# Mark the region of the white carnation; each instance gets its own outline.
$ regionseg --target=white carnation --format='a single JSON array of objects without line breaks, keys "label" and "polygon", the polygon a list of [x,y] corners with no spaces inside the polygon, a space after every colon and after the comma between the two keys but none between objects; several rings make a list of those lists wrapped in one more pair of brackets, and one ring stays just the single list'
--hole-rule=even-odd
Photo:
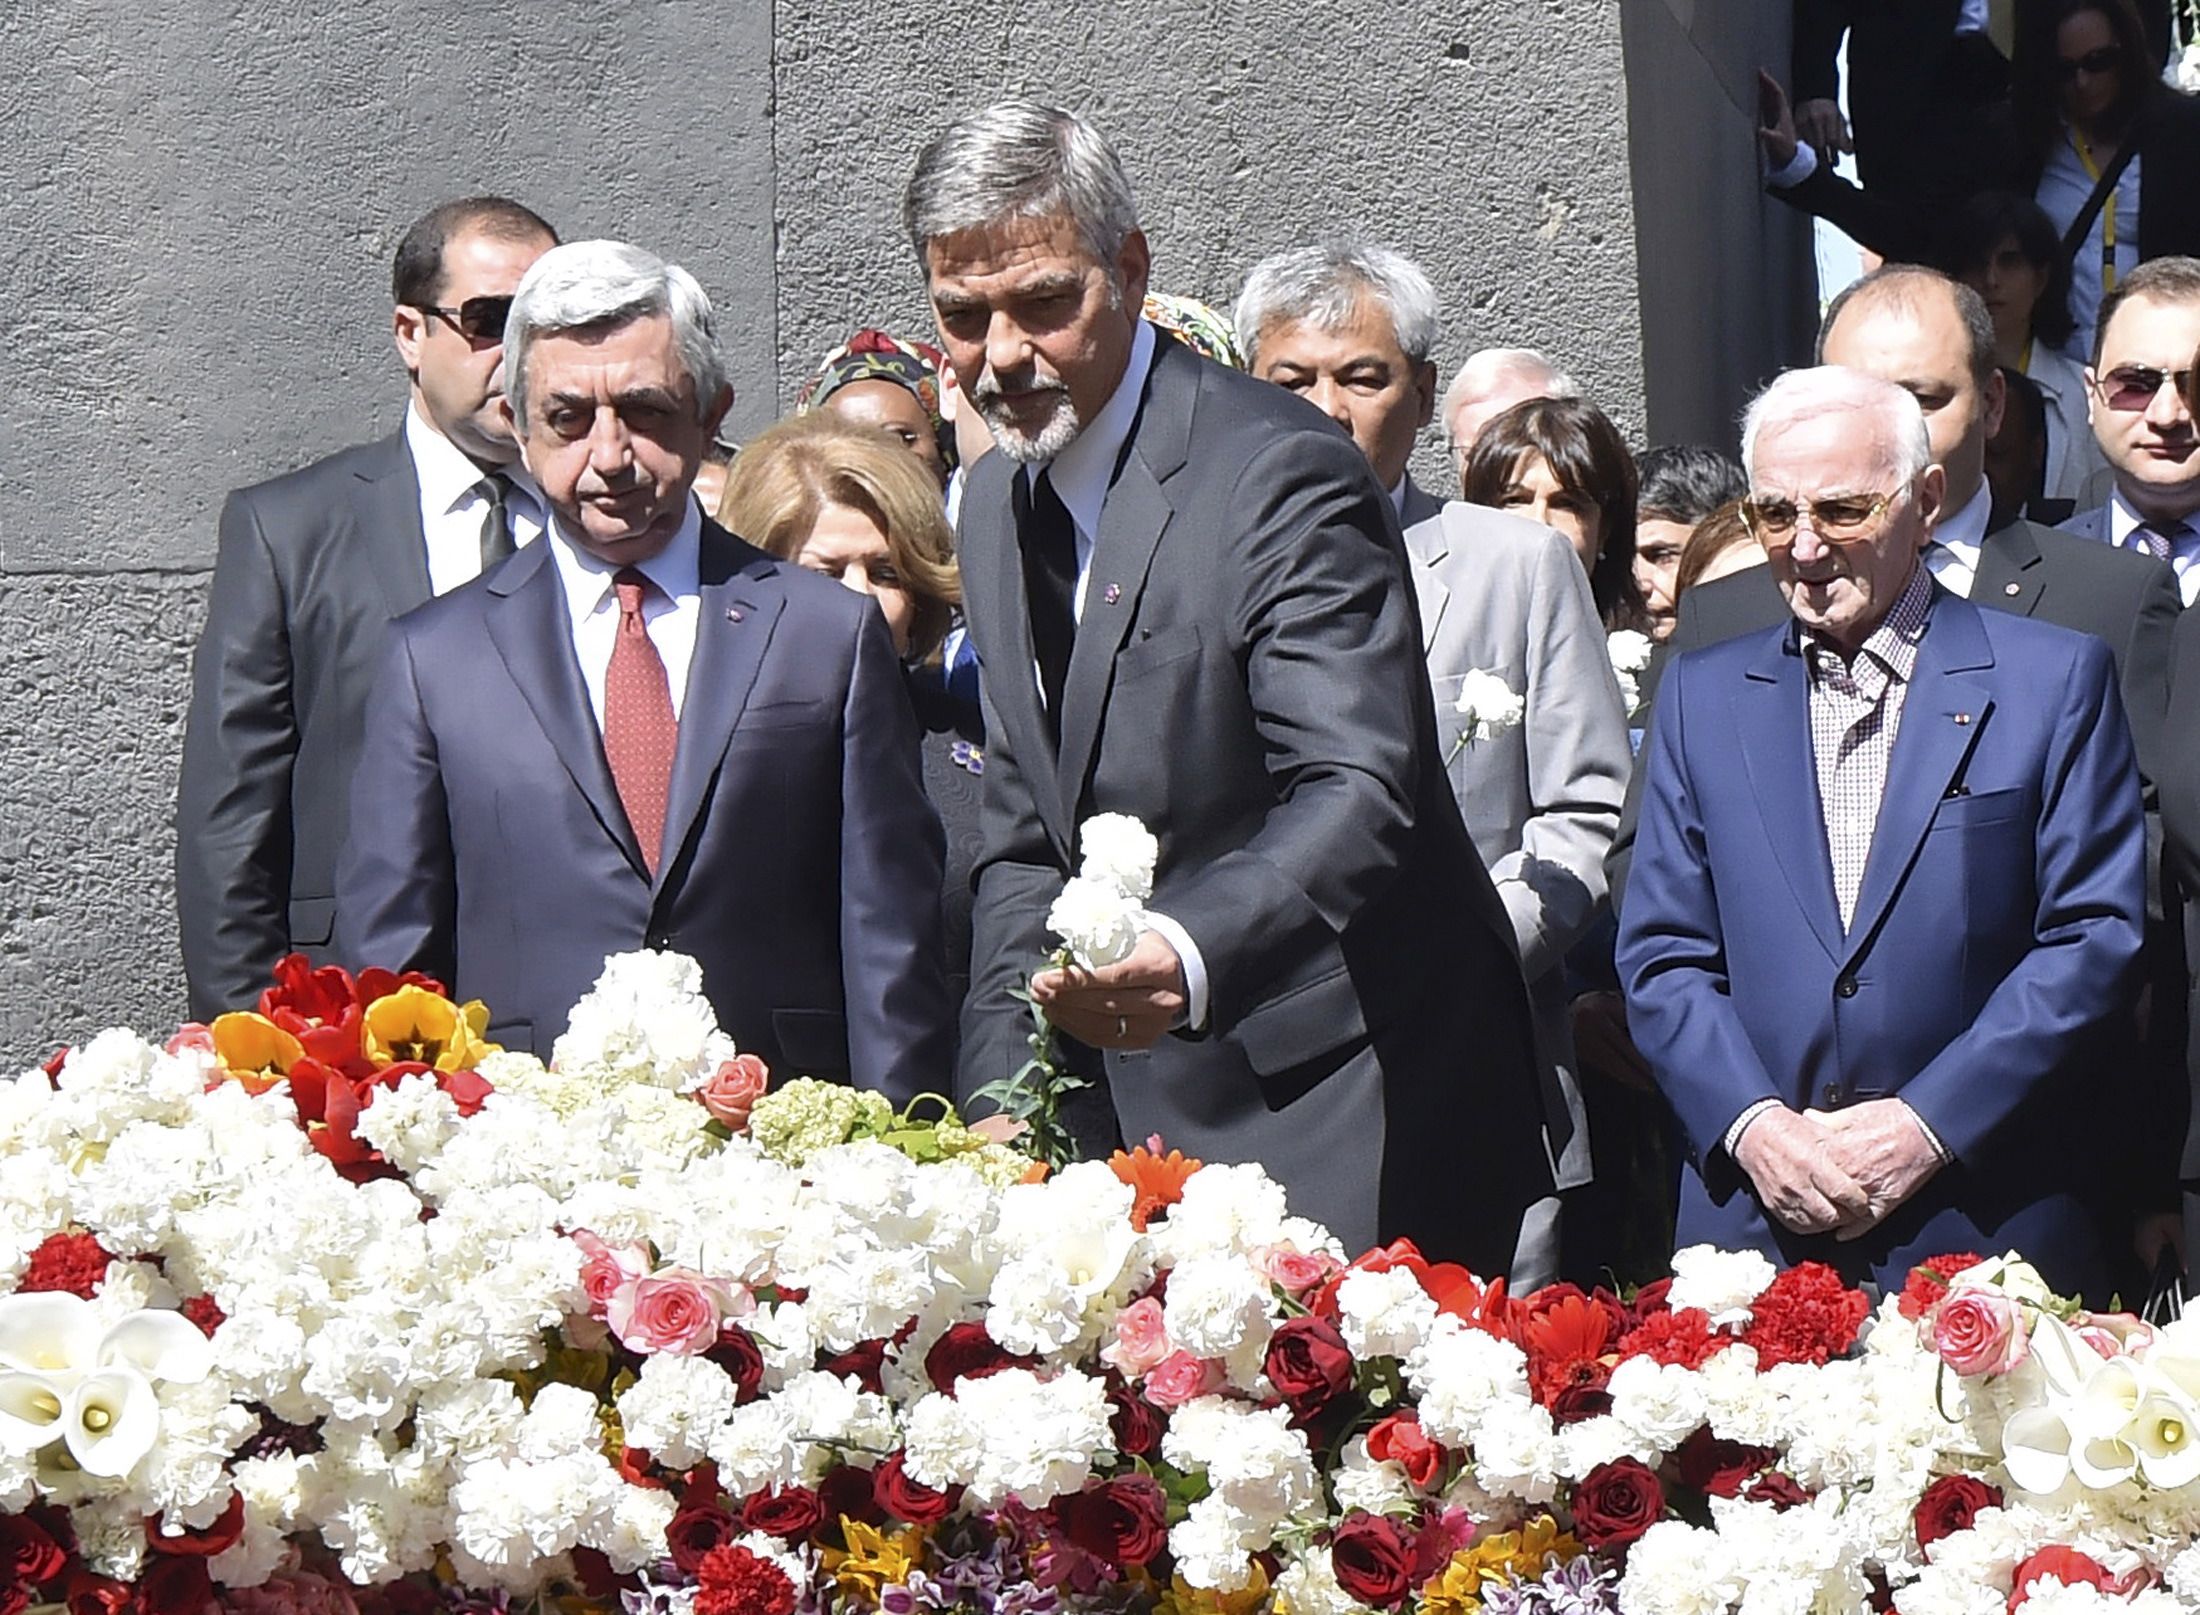
[{"label": "white carnation", "polygon": [[1049,931],[1058,936],[1078,964],[1090,970],[1119,962],[1131,953],[1145,924],[1143,907],[1105,882],[1072,876],[1049,909],[1046,920]]},{"label": "white carnation", "polygon": [[1418,1398],[1421,1423],[1430,1438],[1460,1449],[1471,1446],[1486,1412],[1502,1402],[1526,1402],[1530,1396],[1526,1354],[1515,1344],[1466,1325],[1455,1318],[1440,1316],[1426,1341],[1410,1357],[1406,1366],[1408,1384]]},{"label": "white carnation", "polygon": [[1340,1331],[1356,1360],[1384,1357],[1405,1359],[1424,1344],[1438,1317],[1436,1304],[1409,1269],[1393,1268],[1387,1271],[1360,1269],[1346,1273],[1336,1293]]},{"label": "white carnation", "polygon": [[703,1460],[712,1436],[734,1413],[738,1387],[724,1370],[705,1357],[656,1352],[644,1358],[638,1380],[617,1398],[617,1407],[627,1444],[647,1450],[670,1469],[686,1470]]},{"label": "white carnation", "polygon": [[1532,1402],[1505,1400],[1493,1404],[1473,1437],[1474,1473],[1479,1484],[1495,1495],[1515,1497],[1531,1503],[1548,1502],[1555,1494],[1557,1482],[1557,1446],[1553,1422],[1547,1410]]},{"label": "white carnation", "polygon": [[1697,1309],[1706,1313],[1713,1328],[1748,1324],[1752,1304],[1772,1284],[1778,1269],[1757,1251],[1722,1251],[1707,1245],[1696,1245],[1676,1252],[1672,1260],[1673,1279],[1667,1299],[1673,1309]]},{"label": "white carnation", "polygon": [[1618,1590],[1622,1615],[1725,1615],[1743,1599],[1744,1585],[1718,1532],[1698,1529],[1680,1520],[1655,1523],[1629,1549],[1626,1572]]},{"label": "white carnation", "polygon": [[1460,676],[1460,687],[1453,706],[1461,741],[1470,743],[1494,738],[1517,726],[1525,716],[1525,700],[1498,673],[1477,668]]},{"label": "white carnation", "polygon": [[1669,1451],[1706,1422],[1707,1403],[1697,1375],[1683,1366],[1660,1364],[1646,1356],[1624,1360],[1614,1371],[1606,1389],[1612,1400],[1611,1416],[1647,1442]]},{"label": "white carnation", "polygon": [[1213,1256],[1192,1258],[1171,1271],[1164,1303],[1164,1321],[1170,1340],[1193,1356],[1224,1361],[1234,1383],[1247,1384],[1259,1373],[1274,1323],[1272,1286],[1241,1257]]},{"label": "white carnation", "polygon": [[1082,859],[1079,873],[1084,879],[1100,883],[1141,904],[1151,897],[1159,850],[1156,838],[1136,816],[1105,812],[1085,819],[1078,830]]}]

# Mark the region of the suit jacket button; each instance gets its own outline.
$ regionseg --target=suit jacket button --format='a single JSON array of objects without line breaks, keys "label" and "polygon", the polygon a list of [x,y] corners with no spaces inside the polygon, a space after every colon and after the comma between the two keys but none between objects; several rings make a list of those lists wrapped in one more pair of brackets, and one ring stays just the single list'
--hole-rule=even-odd
[{"label": "suit jacket button", "polygon": [[1845,974],[1837,978],[1835,985],[1836,995],[1844,999],[1853,998],[1859,992],[1859,984],[1854,976]]},{"label": "suit jacket button", "polygon": [[1824,1089],[1823,1102],[1827,1109],[1837,1108],[1844,1102],[1845,1092],[1840,1083],[1831,1083]]},{"label": "suit jacket button", "polygon": [[669,950],[674,944],[674,939],[671,933],[654,933],[646,938],[646,946],[651,949],[662,950]]}]

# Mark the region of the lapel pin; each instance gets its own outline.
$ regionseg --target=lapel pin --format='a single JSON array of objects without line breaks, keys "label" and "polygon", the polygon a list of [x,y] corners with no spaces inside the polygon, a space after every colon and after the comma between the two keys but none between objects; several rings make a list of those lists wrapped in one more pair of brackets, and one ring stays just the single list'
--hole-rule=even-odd
[{"label": "lapel pin", "polygon": [[1110,583],[1105,586],[1103,593],[1103,600],[1106,605],[1112,606],[1118,603],[1121,597],[1121,589],[1119,584]]},{"label": "lapel pin", "polygon": [[2005,585],[2005,594],[2009,596],[2014,596],[2020,593],[2020,585],[2016,582],[2010,582]]},{"label": "lapel pin", "polygon": [[1971,720],[1971,715],[1966,712],[1960,712],[1953,715],[1954,721],[1958,726],[1967,726]]},{"label": "lapel pin", "polygon": [[728,607],[725,613],[726,618],[729,622],[738,623],[744,621],[744,613],[739,607]]}]

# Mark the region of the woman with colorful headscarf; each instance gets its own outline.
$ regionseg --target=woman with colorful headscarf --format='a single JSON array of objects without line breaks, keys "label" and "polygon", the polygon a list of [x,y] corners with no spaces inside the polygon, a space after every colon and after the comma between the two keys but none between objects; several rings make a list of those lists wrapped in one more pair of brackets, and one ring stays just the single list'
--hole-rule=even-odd
[{"label": "woman with colorful headscarf", "polygon": [[938,349],[920,341],[904,341],[876,328],[864,328],[828,356],[797,398],[797,414],[822,409],[856,423],[883,430],[914,453],[944,490],[956,462],[954,433],[942,410],[942,370],[946,361]]}]

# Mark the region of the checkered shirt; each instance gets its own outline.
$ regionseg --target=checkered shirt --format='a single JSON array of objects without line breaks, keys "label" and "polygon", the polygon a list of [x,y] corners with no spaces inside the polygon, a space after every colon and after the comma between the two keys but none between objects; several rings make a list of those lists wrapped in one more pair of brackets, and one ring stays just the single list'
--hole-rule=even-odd
[{"label": "checkered shirt", "polygon": [[1886,616],[1851,659],[1844,656],[1832,643],[1807,628],[1800,630],[1800,643],[1809,673],[1809,712],[1820,802],[1833,879],[1844,931],[1853,920],[1910,679],[1929,614],[1933,585],[1929,569],[1919,564]]}]

